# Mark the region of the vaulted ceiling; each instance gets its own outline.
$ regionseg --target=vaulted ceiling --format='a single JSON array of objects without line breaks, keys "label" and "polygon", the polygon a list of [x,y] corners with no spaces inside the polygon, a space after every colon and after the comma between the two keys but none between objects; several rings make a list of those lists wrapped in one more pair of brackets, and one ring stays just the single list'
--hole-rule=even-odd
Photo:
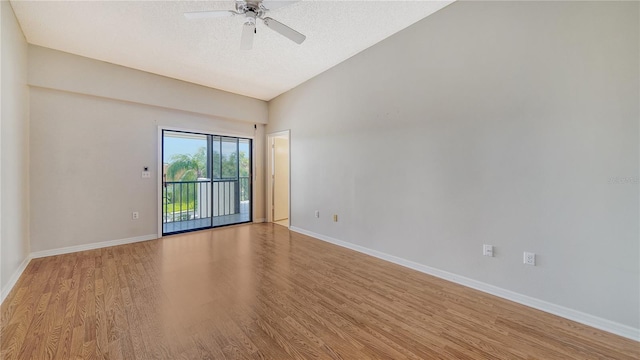
[{"label": "vaulted ceiling", "polygon": [[[306,35],[306,41],[299,45],[273,31],[258,20],[253,50],[240,50],[240,42],[244,16],[207,19],[189,20],[182,14],[189,11],[235,9],[235,1],[32,1],[12,0],[11,4],[29,43],[153,73],[268,101],[279,95],[448,5],[453,1],[296,1],[267,14]],[[265,0],[264,4],[268,9],[270,0]]]}]

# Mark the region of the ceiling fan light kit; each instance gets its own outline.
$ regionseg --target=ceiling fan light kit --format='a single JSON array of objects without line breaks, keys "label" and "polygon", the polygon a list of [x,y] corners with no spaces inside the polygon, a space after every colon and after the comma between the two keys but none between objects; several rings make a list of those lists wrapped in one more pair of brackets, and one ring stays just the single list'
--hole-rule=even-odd
[{"label": "ceiling fan light kit", "polygon": [[[297,44],[302,44],[306,38],[306,36],[284,24],[270,17],[263,17],[267,12],[296,2],[298,1],[280,1],[258,0],[237,0],[235,6],[236,10],[222,10],[202,11],[188,12],[184,13],[185,17],[190,20],[226,17],[238,15],[243,15],[245,19],[242,32],[240,49],[249,50],[253,47],[253,41],[256,31],[256,19],[262,20],[265,26],[286,37]],[[265,1],[270,8],[266,8],[264,3]]]}]

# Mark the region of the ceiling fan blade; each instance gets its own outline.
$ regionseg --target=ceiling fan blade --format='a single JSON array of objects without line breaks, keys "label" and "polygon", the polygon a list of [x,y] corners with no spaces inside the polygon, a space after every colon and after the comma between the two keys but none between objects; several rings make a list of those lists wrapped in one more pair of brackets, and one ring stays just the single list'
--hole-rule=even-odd
[{"label": "ceiling fan blade", "polygon": [[271,29],[290,39],[300,45],[306,38],[306,36],[287,26],[269,17],[263,19],[265,25]]},{"label": "ceiling fan blade", "polygon": [[262,0],[262,4],[266,9],[271,10],[275,10],[280,8],[286,6],[293,4],[300,1],[301,0]]},{"label": "ceiling fan blade", "polygon": [[229,10],[214,10],[212,11],[203,11],[185,12],[184,15],[187,19],[198,19],[215,18],[232,16],[236,14],[236,12]]},{"label": "ceiling fan blade", "polygon": [[243,28],[241,40],[241,46],[240,46],[242,50],[251,50],[252,48],[255,33],[255,29],[256,27],[255,22],[247,21],[243,26]]}]

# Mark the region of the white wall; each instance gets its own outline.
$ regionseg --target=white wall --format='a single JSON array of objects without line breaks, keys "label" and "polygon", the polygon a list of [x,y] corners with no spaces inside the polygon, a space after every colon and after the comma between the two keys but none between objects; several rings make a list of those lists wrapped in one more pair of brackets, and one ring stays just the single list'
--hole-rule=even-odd
[{"label": "white wall", "polygon": [[[455,274],[636,329],[640,328],[639,189],[639,15],[638,2],[457,2],[270,102],[268,133],[291,128],[292,227],[396,256]],[[538,253],[537,267],[522,265],[523,250]],[[481,256],[482,243],[495,245],[495,258]],[[633,178],[625,184],[608,183],[611,177]],[[333,223],[330,215],[339,214],[340,222]],[[320,210],[320,219],[314,218],[314,210]]]},{"label": "white wall", "polygon": [[[31,216],[31,249],[35,252],[107,241],[152,236],[158,232],[157,200],[158,196],[158,126],[261,138],[264,134],[264,125],[258,125],[258,130],[254,130],[254,122],[234,121],[225,119],[266,118],[266,102],[226,93],[224,98],[218,98],[208,89],[157,76],[35,46],[29,46],[30,65],[34,70],[30,75],[30,106],[31,136],[30,140]],[[148,103],[166,100],[162,95],[155,99],[140,100],[145,92],[152,93],[159,87],[167,87],[166,94],[174,93],[184,101],[191,94],[204,107],[207,103],[230,102],[227,111],[237,108],[236,113],[226,113],[224,117],[183,111],[181,103],[175,105],[167,98],[163,107]],[[40,68],[51,63],[56,64],[46,69],[53,71],[64,71],[76,77],[69,67],[81,67],[78,84],[47,76]],[[132,89],[128,80],[104,79],[105,74],[126,71],[129,77],[140,77],[141,82]],[[263,140],[256,142],[257,175],[260,182],[263,170]],[[256,219],[264,218],[263,187],[256,188]],[[152,173],[152,179],[141,179],[141,170],[148,165]],[[140,212],[140,220],[131,220],[132,211]]]},{"label": "white wall", "polygon": [[34,45],[29,45],[29,85],[103,97],[185,111],[222,118],[262,124],[267,123],[267,103],[263,101],[158,75],[116,65]]},{"label": "white wall", "polygon": [[1,82],[0,159],[0,194],[1,198],[0,215],[0,286],[3,300],[19,274],[21,265],[27,257],[29,252],[28,213],[28,130],[27,44],[8,1],[1,1],[1,59],[0,74]]}]

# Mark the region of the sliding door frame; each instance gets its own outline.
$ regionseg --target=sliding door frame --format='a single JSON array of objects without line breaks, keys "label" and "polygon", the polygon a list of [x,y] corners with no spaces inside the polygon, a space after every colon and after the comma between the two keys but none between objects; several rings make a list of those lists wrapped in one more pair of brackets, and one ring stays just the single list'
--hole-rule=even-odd
[{"label": "sliding door frame", "polygon": [[[156,218],[158,222],[157,230],[158,238],[165,236],[163,233],[163,181],[163,148],[164,144],[163,135],[163,131],[170,131],[197,134],[211,136],[230,137],[251,140],[251,145],[249,151],[249,155],[251,162],[250,186],[251,190],[250,213],[252,219],[248,222],[253,222],[255,218],[255,208],[254,204],[255,198],[255,179],[256,175],[255,149],[255,136],[238,133],[220,132],[216,132],[209,130],[188,129],[170,126],[158,126],[157,131],[158,146],[157,149],[157,195],[156,202],[157,214]],[[211,229],[216,227],[209,227],[207,228],[192,230],[194,231]],[[169,236],[175,234],[166,234]]]}]

